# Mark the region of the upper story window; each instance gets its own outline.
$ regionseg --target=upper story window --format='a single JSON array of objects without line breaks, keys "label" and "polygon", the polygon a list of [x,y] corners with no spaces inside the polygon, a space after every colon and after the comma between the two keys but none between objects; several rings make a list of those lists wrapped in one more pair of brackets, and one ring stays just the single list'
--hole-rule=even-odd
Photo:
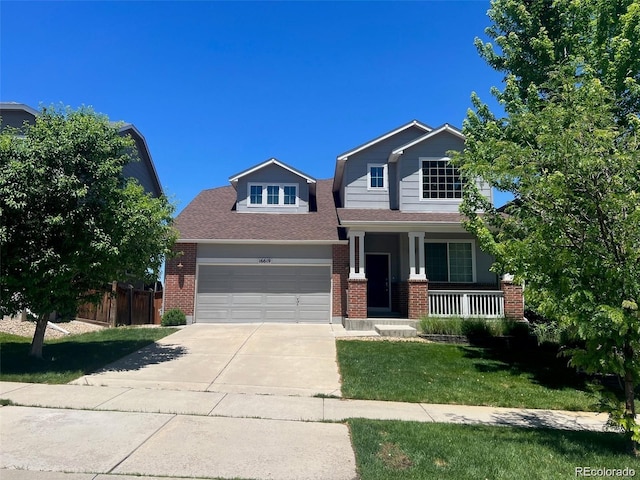
[{"label": "upper story window", "polygon": [[422,192],[422,199],[462,199],[462,183],[458,169],[454,168],[450,163],[447,157],[442,159],[426,159],[422,160],[421,176]]},{"label": "upper story window", "polygon": [[260,185],[251,185],[250,188],[250,199],[249,203],[254,205],[258,205],[262,204],[262,186]]},{"label": "upper story window", "polygon": [[251,183],[249,186],[249,206],[298,206],[297,184],[277,184],[273,183],[261,184]]},{"label": "upper story window", "polygon": [[368,164],[367,186],[369,190],[386,190],[388,182],[387,177],[387,164]]}]

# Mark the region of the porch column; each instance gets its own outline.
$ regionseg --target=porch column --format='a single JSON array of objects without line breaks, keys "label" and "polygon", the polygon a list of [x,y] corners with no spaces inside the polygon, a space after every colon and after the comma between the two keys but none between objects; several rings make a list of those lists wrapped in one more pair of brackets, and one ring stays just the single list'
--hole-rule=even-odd
[{"label": "porch column", "polygon": [[504,274],[501,279],[500,286],[504,296],[504,314],[505,318],[509,318],[515,320],[523,320],[524,316],[524,304],[523,287],[520,285],[514,284],[513,279],[514,281],[513,275],[508,274]]},{"label": "porch column", "polygon": [[424,232],[409,232],[409,257],[410,271],[409,280],[426,280],[425,258],[424,245]]},{"label": "porch column", "polygon": [[365,268],[364,239],[365,233],[361,231],[349,231],[348,235],[349,241],[349,272],[347,298],[347,314],[349,318],[367,318],[367,282]]},{"label": "porch column", "polygon": [[410,279],[408,282],[408,319],[417,320],[428,315],[429,310],[428,299],[428,279]]},{"label": "porch column", "polygon": [[[364,237],[365,233],[358,231],[350,231],[348,235],[349,241],[349,263],[350,267],[349,274],[349,279],[366,279],[365,270]],[[358,250],[358,254],[356,259],[356,243]]]}]

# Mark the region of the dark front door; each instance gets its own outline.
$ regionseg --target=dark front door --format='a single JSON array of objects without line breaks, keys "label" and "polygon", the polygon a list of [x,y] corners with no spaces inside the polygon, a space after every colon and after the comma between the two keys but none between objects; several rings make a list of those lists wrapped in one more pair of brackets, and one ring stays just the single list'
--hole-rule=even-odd
[{"label": "dark front door", "polygon": [[365,271],[368,282],[367,287],[368,308],[379,309],[390,309],[389,298],[389,256],[385,254],[366,254],[366,260]]}]

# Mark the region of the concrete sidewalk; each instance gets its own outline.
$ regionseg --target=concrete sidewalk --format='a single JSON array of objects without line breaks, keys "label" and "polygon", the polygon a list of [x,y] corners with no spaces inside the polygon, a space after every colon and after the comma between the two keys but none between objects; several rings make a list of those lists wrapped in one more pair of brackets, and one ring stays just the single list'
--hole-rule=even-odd
[{"label": "concrete sidewalk", "polygon": [[0,382],[0,396],[20,406],[87,410],[208,416],[313,422],[340,422],[350,418],[360,418],[469,424],[504,425],[541,428],[602,431],[606,425],[607,415],[602,413],[455,405],[433,404],[309,397],[186,391],[73,385],[53,385]]},{"label": "concrete sidewalk", "polygon": [[3,440],[0,445],[0,475],[3,480],[103,480],[117,476],[117,480],[129,480],[125,475],[168,478],[211,478],[351,480],[357,478],[354,455],[347,426],[340,422],[349,418],[392,419],[425,422],[470,423],[603,431],[606,415],[591,413],[422,404],[325,398],[71,385],[52,385],[0,382],[0,396],[17,404],[0,408],[0,425]]}]

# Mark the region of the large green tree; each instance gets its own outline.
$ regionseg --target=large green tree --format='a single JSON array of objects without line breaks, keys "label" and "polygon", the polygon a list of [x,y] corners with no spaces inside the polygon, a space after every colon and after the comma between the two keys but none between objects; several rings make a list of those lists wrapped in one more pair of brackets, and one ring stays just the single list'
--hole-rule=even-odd
[{"label": "large green tree", "polygon": [[579,347],[568,351],[574,364],[592,372],[618,375],[624,380],[625,400],[622,406],[610,408],[611,420],[625,429],[634,448],[640,437],[634,402],[634,392],[640,376],[640,151],[640,0],[493,0],[489,14],[493,24],[485,31],[495,44],[475,40],[480,54],[492,67],[504,73],[504,89],[492,89],[505,113],[495,114],[475,94],[462,130],[466,137],[465,150],[454,158],[466,179],[482,178],[493,187],[514,194],[514,201],[504,210],[497,211],[469,181],[461,207],[468,217],[467,228],[477,234],[485,248],[496,254],[496,268],[527,281],[526,291],[544,314],[556,320],[576,337]]},{"label": "large green tree", "polygon": [[136,181],[123,177],[123,166],[138,159],[133,140],[120,134],[118,125],[86,108],[75,109],[44,108],[33,125],[26,125],[20,130],[4,130],[0,135],[0,314],[11,315],[27,308],[38,317],[30,354],[42,358],[43,338],[50,312],[75,312],[80,303],[97,300],[93,293],[115,280],[155,280],[164,258],[169,252],[176,237],[172,226],[173,205],[163,196],[156,198],[146,193]]}]

